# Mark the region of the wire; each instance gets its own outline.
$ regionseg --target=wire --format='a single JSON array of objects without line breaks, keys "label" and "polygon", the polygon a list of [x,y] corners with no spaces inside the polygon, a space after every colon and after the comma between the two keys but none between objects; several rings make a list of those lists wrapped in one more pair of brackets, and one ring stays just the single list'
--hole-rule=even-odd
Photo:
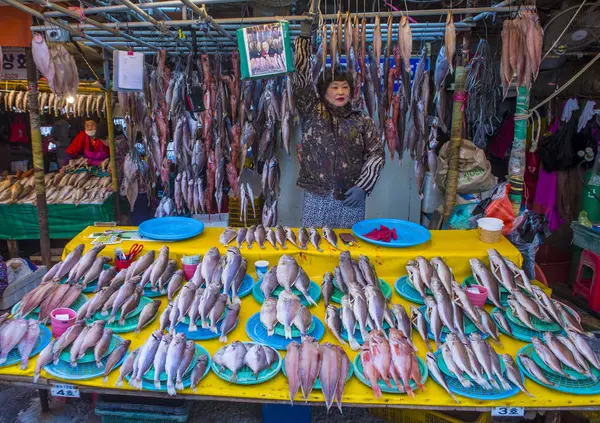
[{"label": "wire", "polygon": [[580,11],[585,4],[587,0],[583,0],[583,1],[577,10],[563,30],[560,35],[556,39],[550,48],[545,54],[542,58],[543,61],[547,56],[553,49],[567,31],[573,21]]}]

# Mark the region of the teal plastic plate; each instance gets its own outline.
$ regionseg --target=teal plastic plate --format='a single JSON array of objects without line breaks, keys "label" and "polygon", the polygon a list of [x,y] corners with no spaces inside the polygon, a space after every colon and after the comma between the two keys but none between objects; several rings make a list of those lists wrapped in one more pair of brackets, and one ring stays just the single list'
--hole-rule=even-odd
[{"label": "teal plastic plate", "polygon": [[[229,369],[225,368],[221,370],[219,366],[213,361],[212,364],[212,369],[215,374],[222,379],[235,384],[246,385],[251,385],[263,383],[271,379],[277,375],[281,369],[283,361],[280,354],[274,349],[264,344],[259,344],[266,348],[270,348],[277,353],[278,361],[269,368],[263,369],[258,375],[258,377],[254,376],[252,371],[248,366],[243,366],[238,372],[236,381],[232,381],[231,379],[233,375]],[[243,342],[249,350],[254,344],[251,342]],[[220,350],[228,346],[223,346]]]},{"label": "teal plastic plate", "polygon": [[[33,350],[30,355],[30,359],[29,363],[31,364],[33,361],[31,358],[40,353],[50,342],[52,338],[51,331],[45,325],[39,324],[40,332],[37,340]],[[4,367],[18,363],[21,361],[21,356],[18,349],[18,345],[8,353],[6,361],[0,365],[0,367]]]},{"label": "teal plastic plate", "polygon": [[[553,373],[557,376],[561,376],[559,374],[553,371],[550,367],[546,365],[537,352],[534,347],[533,352],[529,355],[540,368],[546,373]],[[586,376],[578,373],[569,367],[561,363],[561,367],[564,372],[569,375],[574,377],[577,380],[585,380],[590,379]],[[590,369],[592,373],[598,377],[600,376],[600,372],[592,366],[590,365]]]},{"label": "teal plastic plate", "polygon": [[[354,374],[354,369],[353,371],[354,366],[351,365],[349,368],[348,374],[346,379],[346,383],[351,379],[353,374]],[[321,386],[320,379],[318,376],[312,389],[316,389],[321,390]],[[285,369],[285,365],[283,365],[282,368],[282,372],[287,379],[287,373]]]},{"label": "teal plastic plate", "polygon": [[[74,302],[69,308],[75,311],[78,311],[88,299],[86,295],[80,294]],[[30,319],[37,320],[39,316],[39,307],[37,307],[24,318]],[[14,316],[17,310],[21,303],[20,301],[13,306],[10,313]],[[47,323],[50,324],[50,318]]]},{"label": "teal plastic plate", "polygon": [[[535,329],[539,332],[562,332],[562,327],[555,323],[544,322],[532,315],[529,315],[531,322]],[[517,325],[530,329],[515,315],[510,307],[507,307],[505,313],[508,320]]]},{"label": "teal plastic plate", "polygon": [[[393,291],[391,287],[387,282],[380,278],[379,278],[381,290],[387,300],[391,297]],[[344,294],[335,285],[335,277],[334,279],[334,285],[331,298],[331,301],[341,305],[341,300]]]},{"label": "teal plastic plate", "polygon": [[550,389],[562,392],[578,395],[596,395],[600,394],[600,379],[595,382],[592,379],[574,380],[569,379],[547,370],[540,366],[541,370],[549,381],[553,383],[553,385],[549,385],[545,384],[536,378],[535,376],[528,372],[526,368],[521,361],[521,356],[525,354],[529,356],[533,359],[533,355],[536,351],[531,343],[521,348],[516,355],[516,360],[517,364],[523,373],[529,378],[535,382]]},{"label": "teal plastic plate", "polygon": [[[320,287],[315,282],[311,280],[308,292],[314,301],[318,303],[321,295]],[[261,305],[264,301],[264,296],[260,288],[260,283],[262,282],[262,278],[252,287],[252,294],[256,301]],[[309,303],[301,292],[295,288],[292,288],[292,292],[300,298],[301,304],[307,307],[313,306]],[[272,293],[272,297],[278,298],[280,293],[284,290],[282,286],[278,286]]]},{"label": "teal plastic plate", "polygon": [[[100,368],[97,367],[95,361],[87,362],[81,362],[75,367],[71,366],[68,360],[66,362],[62,360],[63,355],[61,353],[61,358],[55,366],[52,362],[45,366],[44,369],[46,371],[51,375],[60,379],[69,380],[81,380],[94,378],[103,375],[104,367]],[[110,350],[114,349],[113,344],[115,337],[117,340],[116,345],[124,341],[121,337],[114,335]],[[107,353],[101,360],[105,366],[109,353]],[[124,357],[115,365],[115,369],[123,363]],[[92,352],[93,357],[93,349]]]},{"label": "teal plastic plate", "polygon": [[[451,373],[446,364],[444,359],[443,358],[442,354],[438,354],[437,356],[436,354],[436,359],[438,366],[442,372],[447,376],[445,377],[450,377],[455,378],[455,376]],[[504,375],[505,373],[505,365],[500,356],[499,359],[502,374]],[[467,379],[473,382],[473,380],[470,376],[465,373],[462,375]],[[484,374],[485,379],[489,381],[489,379],[485,373]]]},{"label": "teal plastic plate", "polygon": [[498,308],[494,308],[490,314],[500,332],[506,335],[519,340],[526,342],[531,342],[532,337],[537,337],[541,339],[544,333],[542,332],[535,331],[524,326],[518,325],[514,323],[509,319],[506,319],[512,333],[509,333],[502,328],[498,321],[494,316],[494,311],[499,310],[503,313],[506,313]]},{"label": "teal plastic plate", "polygon": [[[391,378],[390,381],[392,388],[388,387],[383,380],[379,379],[378,384],[382,392],[398,394],[406,394],[402,381],[400,381],[402,386],[399,389]],[[364,384],[370,387],[372,386],[366,376],[364,375],[359,352],[354,359],[354,367],[357,378]],[[423,360],[417,356],[417,359],[422,378],[420,383],[424,384],[428,376],[428,370]],[[413,391],[417,391],[417,385],[412,379],[410,382],[410,386]]]},{"label": "teal plastic plate", "polygon": [[[94,353],[94,347],[90,347],[86,352],[84,356],[77,361],[78,365],[82,363],[86,363],[95,362]],[[109,347],[103,356],[103,358],[108,356],[116,347],[123,340],[118,336],[113,334],[113,336]],[[60,360],[70,365],[70,352],[72,344],[61,352],[60,356]]]},{"label": "teal plastic plate", "polygon": [[397,293],[402,297],[414,303],[422,305],[425,304],[423,298],[419,293],[412,285],[409,281],[407,275],[406,275],[396,280],[394,287]]},{"label": "teal plastic plate", "polygon": [[[112,329],[114,333],[125,333],[134,331],[136,329],[139,319],[139,315],[145,306],[153,301],[146,297],[141,297],[140,302],[135,310],[127,316],[123,326],[118,322],[121,314],[120,309],[116,314],[114,323],[108,324],[104,327]],[[96,312],[90,319],[86,319],[86,323],[90,324],[97,320],[101,320],[108,322],[111,310],[109,308],[109,314],[105,316],[102,316],[101,311]]]}]

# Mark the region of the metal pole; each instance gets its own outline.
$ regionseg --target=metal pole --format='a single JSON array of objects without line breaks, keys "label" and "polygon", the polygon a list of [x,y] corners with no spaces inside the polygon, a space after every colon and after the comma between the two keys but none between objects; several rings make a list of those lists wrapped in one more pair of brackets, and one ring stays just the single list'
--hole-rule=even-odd
[{"label": "metal pole", "polygon": [[[121,36],[127,39],[140,45],[158,50],[158,48],[151,44],[140,40],[116,28],[110,27],[102,23],[96,21],[84,16],[83,21],[91,25],[96,27],[107,31],[116,36]],[[61,6],[51,2],[44,0],[33,0],[38,4],[60,11],[73,18],[80,20],[82,16]]]},{"label": "metal pole", "polygon": [[44,172],[44,161],[42,143],[42,138],[40,130],[40,116],[38,96],[38,79],[37,70],[32,56],[31,48],[26,48],[26,58],[28,85],[28,95],[30,126],[31,132],[33,161],[35,184],[36,199],[38,214],[38,224],[40,236],[40,250],[43,264],[49,268],[51,265],[51,257],[47,206],[46,199],[46,192]]},{"label": "metal pole", "polygon": [[103,52],[104,60],[105,92],[105,111],[107,122],[110,157],[110,164],[112,184],[112,188],[114,192],[114,196],[115,218],[117,222],[120,222],[121,213],[120,208],[120,199],[118,179],[116,159],[116,155],[114,129],[112,102],[112,94],[109,67],[109,61],[110,55],[105,49]]},{"label": "metal pole", "polygon": [[200,15],[201,19],[205,22],[210,26],[211,26],[218,32],[229,39],[229,40],[237,44],[237,39],[222,28],[205,10],[204,6],[201,8],[197,6],[189,0],[181,0],[187,6],[194,12]]},{"label": "metal pole", "polygon": [[[111,50],[115,50],[115,48],[92,37],[87,35],[82,31],[78,30],[77,28],[63,23],[59,21],[45,16],[41,13],[22,4],[15,0],[0,0],[10,5],[41,20],[44,20],[52,25],[63,29],[75,36],[82,37],[101,47]],[[49,28],[43,25],[38,27],[37,31],[43,31]],[[30,28],[33,30],[34,26]]]},{"label": "metal pole", "polygon": [[100,78],[91,65],[87,59],[83,51],[79,45],[78,43],[73,40],[71,40],[72,45],[77,49],[80,55],[85,63],[96,79],[98,83],[102,83]]},{"label": "metal pole", "polygon": [[189,44],[179,39],[178,36],[167,29],[170,25],[165,22],[161,22],[157,20],[139,8],[140,7],[129,0],[116,0],[125,6],[129,9],[135,12],[141,20],[151,23],[155,27],[164,35],[170,35],[177,43],[188,48]]}]

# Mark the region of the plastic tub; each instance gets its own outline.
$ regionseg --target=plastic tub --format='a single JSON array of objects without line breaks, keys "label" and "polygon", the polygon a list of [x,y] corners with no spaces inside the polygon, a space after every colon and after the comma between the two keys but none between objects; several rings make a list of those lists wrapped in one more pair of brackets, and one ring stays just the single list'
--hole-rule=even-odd
[{"label": "plastic tub", "polygon": [[[472,303],[474,305],[482,309],[486,303],[488,290],[484,287],[479,285],[473,285],[468,287],[466,291],[468,296]],[[479,292],[472,292],[476,290]]]},{"label": "plastic tub", "polygon": [[257,281],[264,277],[268,270],[269,264],[269,262],[265,260],[260,260],[255,262],[255,268],[257,277]]},{"label": "plastic tub", "polygon": [[182,266],[185,276],[186,280],[191,280],[198,266],[198,264],[182,264]]},{"label": "plastic tub", "polygon": [[120,271],[121,270],[129,268],[133,261],[134,260],[115,260],[115,265],[118,271],[119,270]]},{"label": "plastic tub", "polygon": [[482,218],[477,221],[478,224],[479,236],[480,241],[487,243],[496,243],[500,241],[502,236],[502,229],[505,223],[501,220],[496,218]]},{"label": "plastic tub", "polygon": [[[60,337],[66,330],[74,324],[76,316],[76,312],[69,308],[56,308],[51,313],[51,328],[53,337],[56,338]],[[56,318],[61,315],[67,315],[68,319],[65,320]]]}]

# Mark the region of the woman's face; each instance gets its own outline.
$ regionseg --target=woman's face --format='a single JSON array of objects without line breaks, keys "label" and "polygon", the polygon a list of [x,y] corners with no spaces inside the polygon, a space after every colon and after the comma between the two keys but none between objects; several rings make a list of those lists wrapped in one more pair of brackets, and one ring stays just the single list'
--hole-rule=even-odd
[{"label": "woman's face", "polygon": [[326,93],[326,100],[332,105],[339,107],[344,107],[350,100],[350,85],[345,81],[333,81],[328,87]]}]

